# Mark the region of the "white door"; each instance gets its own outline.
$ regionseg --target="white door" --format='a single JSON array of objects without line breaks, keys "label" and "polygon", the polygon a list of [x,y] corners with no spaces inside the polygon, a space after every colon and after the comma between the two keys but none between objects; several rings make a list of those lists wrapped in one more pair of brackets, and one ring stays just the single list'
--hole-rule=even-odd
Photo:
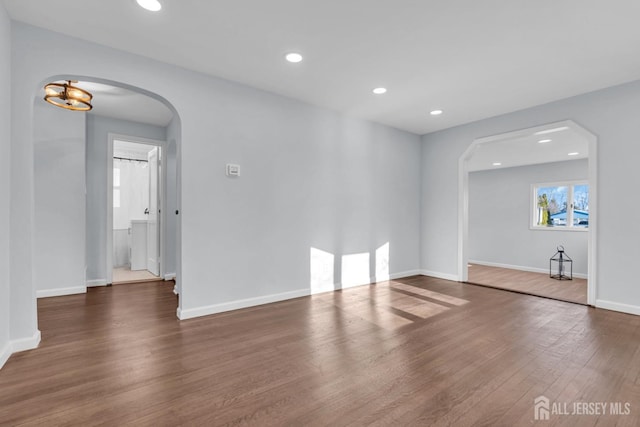
[{"label": "white door", "polygon": [[147,225],[147,270],[158,277],[160,271],[160,243],[159,234],[160,234],[159,213],[159,147],[154,147],[148,154],[149,176],[150,183],[149,188],[149,213]]}]

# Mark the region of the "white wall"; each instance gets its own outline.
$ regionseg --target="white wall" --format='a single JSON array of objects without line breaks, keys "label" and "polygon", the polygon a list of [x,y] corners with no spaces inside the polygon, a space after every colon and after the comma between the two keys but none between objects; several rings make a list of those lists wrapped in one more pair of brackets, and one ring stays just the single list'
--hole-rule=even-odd
[{"label": "white wall", "polygon": [[474,139],[569,119],[584,127],[598,137],[598,203],[597,300],[596,305],[640,314],[640,287],[636,286],[637,274],[634,267],[640,255],[637,237],[640,233],[640,222],[629,220],[629,212],[640,211],[640,198],[634,196],[640,176],[637,160],[640,156],[640,122],[636,117],[640,107],[640,81],[631,83],[480,121],[423,136],[422,203],[423,214],[421,256],[423,269],[451,275],[457,275],[457,258],[458,160]]},{"label": "white wall", "polygon": [[87,114],[87,120],[87,203],[87,279],[90,286],[92,281],[105,282],[107,277],[106,254],[107,239],[106,235],[107,225],[107,169],[108,147],[108,134],[111,133],[157,140],[166,140],[166,128],[157,126]]},{"label": "white wall", "polygon": [[[418,265],[418,237],[415,231],[419,225],[419,137],[370,122],[349,119],[338,114],[266,93],[230,84],[211,86],[208,79],[200,83],[214,92],[202,97],[217,101],[209,108],[183,115],[182,176],[182,287],[183,317],[270,300],[261,296],[301,296],[310,291],[310,250],[315,247],[335,256],[334,282],[341,282],[342,258],[346,254],[371,253],[390,241],[390,273],[414,272]],[[241,164],[242,176],[236,179],[226,177],[224,170],[226,162]],[[371,265],[365,275],[373,276]]]},{"label": "white wall", "polygon": [[[24,348],[34,347],[39,343],[40,335],[37,326],[37,311],[35,285],[33,278],[33,232],[35,227],[34,220],[34,142],[33,113],[35,93],[35,86],[40,86],[43,81],[39,81],[25,91],[16,78],[23,72],[19,63],[23,57],[23,52],[16,48],[15,39],[16,22],[12,22],[11,91],[11,126],[10,171],[10,256],[10,335],[13,350],[17,341]],[[17,112],[22,111],[22,115]]]},{"label": "white wall", "polygon": [[472,172],[469,175],[469,260],[549,271],[549,257],[555,254],[557,245],[564,245],[567,254],[573,259],[573,273],[587,276],[587,265],[588,233],[584,231],[563,231],[556,229],[534,230],[530,229],[532,204],[531,185],[535,184],[573,180],[588,180],[588,159]]},{"label": "white wall", "polygon": [[11,44],[10,21],[2,3],[0,3],[0,80],[5,97],[4,102],[0,103],[0,367],[2,367],[10,354],[9,342],[10,336],[9,320],[10,300],[9,270],[10,260],[10,247],[9,243],[10,235],[9,203],[10,195],[10,132],[11,98],[6,94],[10,94],[11,80]]},{"label": "white wall", "polygon": [[[361,120],[351,119],[337,113],[241,85],[17,23],[14,27],[15,50],[22,53],[14,58],[14,83],[17,90],[31,93],[49,76],[66,75],[93,76],[137,86],[166,98],[176,109],[181,119],[181,145],[178,152],[181,159],[180,213],[181,241],[181,314],[185,317],[309,293],[310,285],[310,249],[319,248],[336,256],[334,277],[340,278],[342,255],[373,252],[389,241],[391,274],[413,273],[418,269],[420,213],[420,138],[412,134]],[[28,106],[17,102],[13,122],[16,144],[31,145],[31,114]],[[242,176],[234,180],[225,176],[225,164],[232,162],[242,165]],[[20,179],[31,172],[22,156],[16,156]],[[63,62],[56,60],[63,47],[77,53]],[[30,190],[21,183],[12,188],[15,193]],[[29,201],[26,197],[16,206],[29,209]],[[36,311],[24,302],[16,305],[32,312]]]},{"label": "white wall", "polygon": [[38,296],[54,296],[64,294],[85,292],[85,113],[66,110],[51,105],[40,99],[36,99],[34,107],[34,195],[35,213],[33,278]]}]

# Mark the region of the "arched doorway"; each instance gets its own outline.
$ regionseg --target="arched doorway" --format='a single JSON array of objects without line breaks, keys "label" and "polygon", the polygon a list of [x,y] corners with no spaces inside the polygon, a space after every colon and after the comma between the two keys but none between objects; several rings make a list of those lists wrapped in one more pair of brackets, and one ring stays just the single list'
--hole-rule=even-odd
[{"label": "arched doorway", "polygon": [[[87,287],[103,286],[111,283],[109,275],[110,241],[108,205],[113,196],[107,181],[112,180],[112,154],[109,150],[112,135],[119,134],[142,138],[151,127],[164,129],[156,141],[163,146],[162,181],[163,196],[158,207],[159,221],[158,262],[162,267],[162,279],[176,279],[176,290],[180,288],[180,264],[179,247],[180,237],[179,204],[179,153],[181,134],[180,118],[174,107],[163,97],[140,88],[118,82],[90,77],[59,75],[47,79],[45,83],[63,80],[76,80],[78,87],[85,86],[94,93],[94,110],[90,113],[72,112],[50,106],[42,100],[42,84],[38,89],[33,110],[34,148],[34,259],[33,263],[35,296],[42,297],[85,292]],[[151,123],[135,111],[148,111],[153,102],[165,109],[170,117],[163,123]],[[74,271],[74,278],[70,286],[62,285],[62,275]],[[120,104],[105,107],[100,100],[119,98]],[[55,284],[48,272],[55,271],[57,266],[60,271]],[[57,246],[58,263],[51,254],[53,246]],[[60,186],[74,185],[72,191],[65,193]],[[42,141],[48,141],[46,147],[49,153],[41,151]],[[74,255],[82,252],[84,256],[67,256],[72,247]],[[41,122],[44,116],[49,116],[49,122]],[[45,196],[50,197],[43,204],[40,199]],[[39,256],[39,252],[46,252],[48,256]],[[80,148],[84,149],[82,156],[78,155]],[[78,282],[78,275],[82,275],[82,283]],[[79,170],[86,172],[81,178]],[[82,249],[77,248],[82,239]],[[134,117],[127,117],[128,110]],[[143,98],[147,104],[141,105]]]},{"label": "arched doorway", "polygon": [[587,300],[587,305],[595,305],[597,282],[596,244],[597,228],[597,137],[576,123],[570,120],[566,120],[526,129],[475,139],[459,159],[458,224],[458,276],[460,281],[468,282],[469,245],[469,161],[472,157],[482,146],[502,141],[507,141],[534,135],[545,135],[545,139],[553,131],[570,129],[579,135],[584,139],[589,151],[588,162],[589,202],[589,217],[588,221],[587,254],[588,265]]}]

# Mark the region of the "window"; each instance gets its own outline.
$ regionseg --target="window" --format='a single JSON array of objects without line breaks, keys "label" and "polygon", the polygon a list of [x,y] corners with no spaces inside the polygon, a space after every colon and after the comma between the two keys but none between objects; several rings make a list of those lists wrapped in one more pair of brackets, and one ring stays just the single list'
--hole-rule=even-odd
[{"label": "window", "polygon": [[113,207],[115,208],[119,208],[121,203],[120,198],[120,170],[118,167],[114,167],[113,172]]},{"label": "window", "polygon": [[583,230],[588,229],[589,221],[589,185],[584,182],[561,182],[563,183],[543,184],[539,184],[533,185],[533,204],[532,227],[538,229],[564,229]]}]

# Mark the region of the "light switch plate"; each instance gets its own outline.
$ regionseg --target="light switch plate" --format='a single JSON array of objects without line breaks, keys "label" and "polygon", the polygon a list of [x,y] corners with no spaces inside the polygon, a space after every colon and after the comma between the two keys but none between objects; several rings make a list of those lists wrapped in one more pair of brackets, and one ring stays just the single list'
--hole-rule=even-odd
[{"label": "light switch plate", "polygon": [[232,177],[236,177],[240,176],[240,166],[235,164],[227,164],[226,167],[226,175]]}]

